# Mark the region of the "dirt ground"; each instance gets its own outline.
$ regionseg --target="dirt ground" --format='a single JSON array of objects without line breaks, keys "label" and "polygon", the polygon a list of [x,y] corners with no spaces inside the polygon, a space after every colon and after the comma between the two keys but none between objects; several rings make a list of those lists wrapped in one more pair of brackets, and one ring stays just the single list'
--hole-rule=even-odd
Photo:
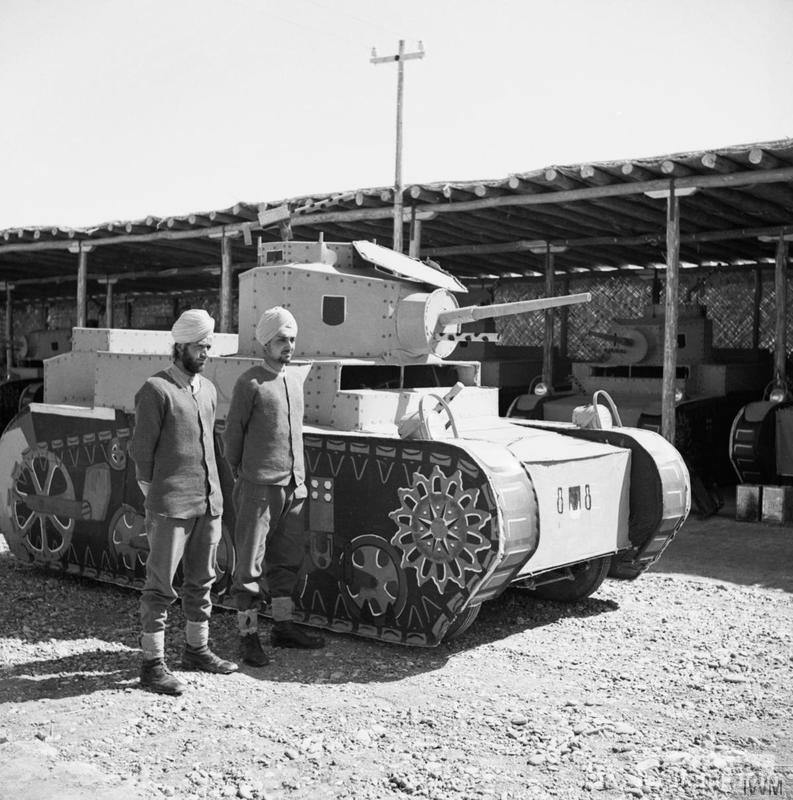
[{"label": "dirt ground", "polygon": [[[306,653],[273,649],[270,666],[222,677],[178,672],[191,686],[178,700],[138,689],[137,595],[131,591],[70,577],[57,578],[18,563],[4,548],[0,554],[0,800],[126,800],[170,798],[458,798],[715,798],[768,794],[793,798],[793,604],[793,528],[734,522],[730,503],[715,518],[689,521],[654,569],[634,582],[607,581],[591,599],[571,606],[536,601],[515,590],[485,605],[475,625],[457,641],[431,650],[411,649],[328,633],[326,650]],[[210,626],[217,652],[235,654],[234,616],[218,610]],[[182,642],[180,611],[173,611],[169,659],[175,667]]]}]

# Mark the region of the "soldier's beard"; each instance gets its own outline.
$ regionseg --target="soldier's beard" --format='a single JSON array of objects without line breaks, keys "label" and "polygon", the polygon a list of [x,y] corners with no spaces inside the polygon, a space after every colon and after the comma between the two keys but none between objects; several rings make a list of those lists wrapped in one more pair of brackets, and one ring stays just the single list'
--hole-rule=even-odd
[{"label": "soldier's beard", "polygon": [[179,356],[179,364],[185,371],[191,374],[197,374],[204,370],[205,361],[200,361],[196,358],[192,357],[186,350],[182,350]]}]

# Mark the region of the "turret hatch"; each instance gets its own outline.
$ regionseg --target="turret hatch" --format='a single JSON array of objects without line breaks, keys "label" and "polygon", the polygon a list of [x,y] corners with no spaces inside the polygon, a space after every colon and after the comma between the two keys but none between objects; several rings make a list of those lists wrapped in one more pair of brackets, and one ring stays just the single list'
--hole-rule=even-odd
[{"label": "turret hatch", "polygon": [[456,278],[441,269],[368,241],[353,241],[356,252],[366,261],[378,268],[400,278],[421,283],[456,292],[467,292],[466,288]]}]

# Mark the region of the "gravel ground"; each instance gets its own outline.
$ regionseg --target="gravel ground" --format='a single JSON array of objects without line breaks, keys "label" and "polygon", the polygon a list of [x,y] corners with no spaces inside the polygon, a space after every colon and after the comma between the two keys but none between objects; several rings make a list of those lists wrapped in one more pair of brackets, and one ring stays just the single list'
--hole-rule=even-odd
[{"label": "gravel ground", "polygon": [[[0,551],[0,797],[4,800],[123,800],[173,798],[483,798],[709,798],[772,794],[793,797],[793,657],[789,641],[793,625],[793,529],[733,522],[723,515],[703,522],[691,520],[653,571],[634,582],[607,581],[592,599],[570,606],[534,600],[514,590],[485,605],[475,625],[460,640],[433,650],[409,649],[329,633],[327,649],[308,653],[274,650],[270,666],[222,677],[178,672],[191,686],[180,699],[143,692],[137,687],[137,594],[76,578],[52,578]],[[218,610],[210,626],[215,649],[226,656],[235,653],[234,616]],[[176,666],[181,645],[182,613],[175,609],[168,658]]]}]

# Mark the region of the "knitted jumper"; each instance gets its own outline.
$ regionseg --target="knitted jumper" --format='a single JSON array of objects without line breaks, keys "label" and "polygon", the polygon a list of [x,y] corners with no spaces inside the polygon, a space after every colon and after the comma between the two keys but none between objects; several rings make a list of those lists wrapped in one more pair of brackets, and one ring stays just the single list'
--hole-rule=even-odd
[{"label": "knitted jumper", "polygon": [[188,385],[175,380],[170,369],[159,372],[146,381],[135,397],[135,426],[130,445],[130,454],[135,462],[137,479],[152,483],[144,504],[149,511],[170,517],[186,519],[207,514],[221,516],[223,504],[216,462],[213,435],[217,393],[211,381],[197,374],[198,390],[194,395]]},{"label": "knitted jumper", "polygon": [[276,374],[263,366],[255,366],[243,373],[235,383],[224,431],[225,457],[233,470],[239,469],[239,476],[255,484],[266,485],[287,485],[293,478],[297,487],[305,483],[302,431],[303,407],[303,372],[286,368]]}]

